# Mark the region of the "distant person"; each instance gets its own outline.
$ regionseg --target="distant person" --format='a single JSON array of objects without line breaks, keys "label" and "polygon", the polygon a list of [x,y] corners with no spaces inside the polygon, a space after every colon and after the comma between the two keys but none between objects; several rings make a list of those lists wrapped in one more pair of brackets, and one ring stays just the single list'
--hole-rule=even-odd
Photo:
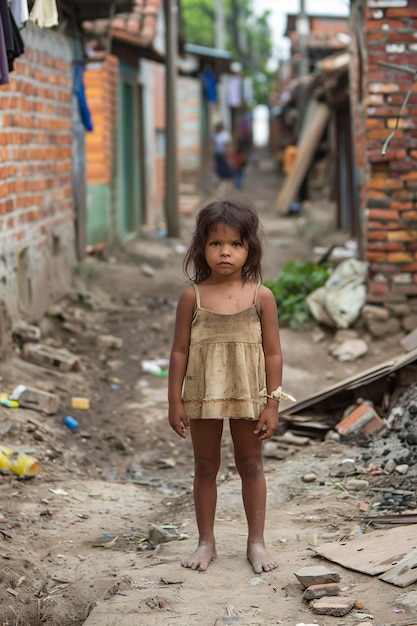
[{"label": "distant person", "polygon": [[247,159],[246,152],[243,141],[239,139],[236,143],[235,149],[233,153],[232,161],[233,167],[233,176],[234,184],[235,188],[240,189],[243,187],[244,175],[244,171],[247,163]]},{"label": "distant person", "polygon": [[247,557],[256,573],[269,572],[277,567],[277,563],[264,546],[264,530],[266,507],[266,486],[263,466],[262,443],[275,433],[278,422],[279,399],[287,397],[281,390],[282,359],[276,302],[273,293],[261,283],[261,266],[262,248],[258,215],[249,205],[236,200],[211,202],[198,213],[194,234],[184,260],[184,271],[193,283],[184,289],[179,298],[169,372],[169,424],[179,436],[185,438],[185,431],[190,429],[194,455],[194,500],[199,537],[197,549],[181,563],[192,570],[205,571],[216,555],[214,525],[217,496],[217,475],[221,461],[221,443],[224,421],[228,419],[233,442],[236,467],[241,477],[243,500],[248,524]]},{"label": "distant person", "polygon": [[213,143],[214,169],[217,176],[221,179],[232,179],[233,174],[231,165],[229,161],[230,155],[229,155],[232,138],[228,130],[225,129],[222,123],[216,124],[212,139]]}]

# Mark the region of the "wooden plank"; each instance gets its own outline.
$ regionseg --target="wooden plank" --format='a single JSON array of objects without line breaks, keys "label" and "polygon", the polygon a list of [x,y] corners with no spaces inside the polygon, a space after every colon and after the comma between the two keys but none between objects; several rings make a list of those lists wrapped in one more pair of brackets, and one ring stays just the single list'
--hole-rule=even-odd
[{"label": "wooden plank", "polygon": [[377,575],[382,574],[396,565],[403,559],[417,550],[417,524],[411,524],[406,527],[395,527],[391,529],[374,531],[342,543],[325,543],[313,549],[316,553],[347,568],[371,575]]},{"label": "wooden plank", "polygon": [[417,551],[411,553],[399,562],[398,564],[391,568],[383,574],[378,577],[384,581],[401,587],[405,587],[417,581]]},{"label": "wooden plank", "polygon": [[291,170],[286,177],[276,200],[276,208],[280,214],[286,214],[290,206],[295,200],[303,180],[310,165],[327,123],[330,115],[328,106],[320,103],[316,100],[311,100],[308,106],[305,116],[305,121],[301,135],[296,158]]}]

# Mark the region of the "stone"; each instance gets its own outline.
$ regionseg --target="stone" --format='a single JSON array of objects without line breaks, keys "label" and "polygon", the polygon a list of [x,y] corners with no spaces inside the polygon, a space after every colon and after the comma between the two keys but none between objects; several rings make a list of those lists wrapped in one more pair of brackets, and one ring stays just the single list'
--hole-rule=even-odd
[{"label": "stone", "polygon": [[369,319],[367,321],[367,327],[372,336],[377,338],[384,337],[397,334],[401,329],[401,323],[399,319],[395,318],[391,318],[386,321],[380,321]]},{"label": "stone", "polygon": [[115,349],[121,349],[123,346],[123,339],[116,337],[112,335],[99,335],[96,339],[96,344],[101,347]]},{"label": "stone", "polygon": [[308,601],[328,596],[338,596],[340,589],[338,583],[329,583],[325,584],[310,585],[304,592],[303,596],[303,600]]},{"label": "stone", "polygon": [[369,486],[369,481],[368,481],[364,479],[358,479],[352,478],[347,481],[345,486],[348,490],[352,490],[357,491],[367,489]]},{"label": "stone", "polygon": [[309,603],[309,606],[315,614],[338,616],[338,617],[346,615],[354,608],[356,602],[356,598],[345,596],[347,597],[331,597],[327,596],[319,599],[313,600]]},{"label": "stone", "polygon": [[390,315],[390,311],[386,308],[381,306],[371,305],[366,305],[362,308],[361,315],[364,319],[369,319],[385,321],[389,319]]},{"label": "stone", "polygon": [[293,573],[301,584],[306,588],[310,587],[312,585],[332,583],[338,583],[340,580],[340,576],[337,572],[329,570],[324,566],[307,566]]},{"label": "stone", "polygon": [[409,332],[410,332],[417,328],[417,314],[411,314],[404,317],[403,316],[402,323],[402,327],[404,331]]}]

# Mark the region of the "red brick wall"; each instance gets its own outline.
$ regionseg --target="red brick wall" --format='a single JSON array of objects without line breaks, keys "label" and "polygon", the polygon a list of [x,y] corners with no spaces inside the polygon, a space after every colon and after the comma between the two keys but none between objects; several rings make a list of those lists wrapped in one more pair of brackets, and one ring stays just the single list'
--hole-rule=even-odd
[{"label": "red brick wall", "polygon": [[[43,33],[31,24],[24,30],[25,54],[15,61],[9,84],[0,86],[0,273],[2,280],[0,287],[0,298],[4,299],[11,314],[40,316],[51,301],[67,291],[74,260],[74,207],[72,183],[72,79],[71,49],[67,39],[57,34]],[[24,255],[24,262],[18,266]]]},{"label": "red brick wall", "polygon": [[[361,207],[364,213],[363,230],[365,256],[370,265],[368,288],[368,302],[385,304],[399,302],[417,303],[417,172],[416,167],[417,151],[417,86],[413,85],[413,92],[399,122],[399,128],[386,151],[386,156],[382,155],[383,144],[395,126],[397,118],[413,77],[406,73],[382,67],[377,63],[381,60],[395,64],[416,67],[417,55],[416,49],[417,3],[409,0],[407,7],[399,8],[386,1],[373,0],[371,9],[365,0],[356,0],[352,13],[362,6],[364,17],[364,38],[365,50],[360,48],[360,39],[357,32],[354,38],[351,83],[356,154],[360,175]],[[362,103],[359,96],[361,57],[363,70],[363,97]],[[353,29],[359,20],[353,16]]]},{"label": "red brick wall", "polygon": [[1,126],[0,131],[1,160],[0,175],[0,235],[7,236],[9,240],[23,242],[36,238],[38,249],[46,243],[45,231],[50,224],[73,219],[72,181],[71,75],[72,66],[45,53],[41,54],[29,49],[21,59],[15,62],[15,71],[10,75],[11,83],[0,87]]},{"label": "red brick wall", "polygon": [[87,183],[92,185],[111,184],[112,180],[112,162],[116,155],[113,146],[114,141],[113,130],[117,122],[118,80],[118,58],[108,55],[103,63],[92,64],[88,66],[85,75],[85,83],[86,95],[94,125],[93,131],[86,134],[86,173]]}]

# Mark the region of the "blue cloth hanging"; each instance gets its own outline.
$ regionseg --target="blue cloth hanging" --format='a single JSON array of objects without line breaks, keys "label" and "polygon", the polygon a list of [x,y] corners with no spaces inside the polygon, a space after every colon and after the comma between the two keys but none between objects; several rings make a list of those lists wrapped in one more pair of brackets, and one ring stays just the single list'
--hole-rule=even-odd
[{"label": "blue cloth hanging", "polygon": [[91,114],[86,99],[84,83],[84,65],[81,61],[75,65],[74,86],[74,91],[77,96],[79,104],[81,118],[84,126],[88,131],[92,131],[94,129]]}]

